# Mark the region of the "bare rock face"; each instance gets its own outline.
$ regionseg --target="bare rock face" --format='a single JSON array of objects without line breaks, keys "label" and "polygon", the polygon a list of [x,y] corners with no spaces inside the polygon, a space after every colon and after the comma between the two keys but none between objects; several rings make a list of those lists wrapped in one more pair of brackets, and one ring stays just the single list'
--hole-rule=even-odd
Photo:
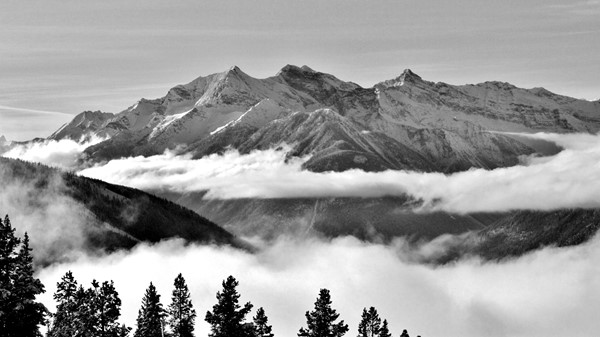
[{"label": "bare rock face", "polygon": [[73,121],[55,132],[50,138],[55,139],[69,138],[77,140],[91,134],[111,138],[87,149],[86,156],[93,161],[137,155],[151,155],[175,148],[198,157],[232,148],[245,152],[277,146],[282,143],[292,144],[291,156],[312,156],[304,168],[315,171],[342,170],[354,168],[369,170],[402,169],[449,172],[464,170],[473,167],[491,168],[515,165],[520,155],[533,153],[535,149],[521,140],[502,134],[502,132],[598,132],[600,128],[600,101],[591,102],[554,94],[543,88],[521,89],[508,83],[494,82],[458,86],[427,81],[408,69],[396,78],[381,82],[369,89],[304,66],[287,65],[275,76],[264,79],[253,78],[235,66],[224,72],[197,78],[191,82],[171,88],[164,97],[151,100],[143,99],[118,114],[87,111],[75,117]]}]

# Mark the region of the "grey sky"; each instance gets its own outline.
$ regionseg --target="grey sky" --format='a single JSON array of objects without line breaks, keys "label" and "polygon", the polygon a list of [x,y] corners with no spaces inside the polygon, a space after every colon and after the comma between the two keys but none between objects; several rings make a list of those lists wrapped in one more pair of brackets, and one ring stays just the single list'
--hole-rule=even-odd
[{"label": "grey sky", "polygon": [[85,110],[121,111],[142,97],[151,98],[162,96],[173,85],[188,82],[198,76],[223,71],[236,64],[251,76],[262,78],[274,75],[285,64],[305,65],[366,86],[397,76],[405,68],[410,68],[426,79],[454,84],[474,83],[490,80],[506,81],[522,87],[543,86],[554,92],[589,100],[600,99],[600,1],[522,0],[489,1],[475,0],[452,1],[314,0],[294,1],[270,0],[202,1],[198,0],[158,1],[98,1],[64,0],[23,1],[3,0],[0,4],[0,134],[6,134],[9,139],[21,140],[48,135],[75,114]]}]

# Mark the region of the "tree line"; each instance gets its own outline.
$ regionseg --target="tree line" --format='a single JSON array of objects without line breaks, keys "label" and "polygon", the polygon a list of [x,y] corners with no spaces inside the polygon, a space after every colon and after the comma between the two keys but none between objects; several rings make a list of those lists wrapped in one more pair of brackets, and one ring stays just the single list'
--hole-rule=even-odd
[{"label": "tree line", "polygon": [[[39,326],[48,325],[47,337],[123,337],[131,335],[133,329],[118,322],[121,312],[121,301],[113,281],[92,281],[91,286],[86,288],[77,282],[71,271],[67,272],[57,284],[57,289],[53,297],[57,304],[55,313],[51,313],[44,305],[36,301],[35,297],[45,291],[42,282],[34,277],[33,260],[27,232],[22,239],[17,237],[7,215],[4,220],[0,219],[0,337],[41,337]],[[150,283],[141,301],[133,337],[194,337],[196,314],[184,276],[180,273],[175,279],[170,304],[164,309],[154,284]],[[258,308],[250,321],[246,318],[254,306],[249,302],[243,304],[239,303],[240,295],[237,290],[239,283],[232,275],[222,282],[222,289],[216,293],[217,302],[205,315],[204,319],[210,326],[209,337],[275,337],[264,308]],[[312,311],[306,311],[306,326],[300,328],[297,337],[342,337],[349,331],[348,326],[333,307],[329,289],[321,289]],[[358,328],[357,337],[392,337],[386,319],[382,320],[375,307],[364,308]],[[410,337],[405,329],[399,337]]]}]

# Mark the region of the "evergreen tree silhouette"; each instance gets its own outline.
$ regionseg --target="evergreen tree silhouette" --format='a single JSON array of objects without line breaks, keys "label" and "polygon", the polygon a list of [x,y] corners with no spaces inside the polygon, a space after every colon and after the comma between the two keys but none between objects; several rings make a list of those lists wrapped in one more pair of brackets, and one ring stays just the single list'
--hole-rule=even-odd
[{"label": "evergreen tree silhouette", "polygon": [[167,309],[168,317],[168,324],[171,330],[173,337],[192,337],[193,335],[196,313],[193,307],[190,297],[190,293],[184,278],[180,273],[174,281],[174,289],[172,295],[172,301]]},{"label": "evergreen tree silhouette", "polygon": [[57,284],[57,289],[53,296],[54,299],[57,303],[57,310],[53,317],[53,322],[48,334],[49,337],[62,337],[75,336],[78,330],[77,324],[77,314],[79,309],[77,301],[78,285],[71,271],[68,271]]},{"label": "evergreen tree silhouette", "polygon": [[253,306],[249,301],[243,307],[239,305],[239,295],[236,289],[239,283],[233,276],[229,276],[226,280],[222,282],[223,290],[217,293],[217,304],[213,305],[213,310],[206,313],[205,321],[211,325],[210,337],[245,337],[254,335],[252,331],[245,323],[245,317],[251,310]]},{"label": "evergreen tree silhouette", "polygon": [[26,232],[22,241],[16,236],[8,215],[6,215],[3,222],[0,218],[0,337],[35,337],[40,336],[39,325],[45,324],[45,317],[48,312],[44,305],[35,300],[36,295],[44,293],[44,287],[40,280],[34,277],[33,260],[29,243],[29,237]]},{"label": "evergreen tree silhouette", "polygon": [[134,337],[163,337],[163,323],[164,311],[161,303],[160,302],[160,295],[158,294],[154,285],[151,282],[143,298],[141,307],[138,314],[137,323],[137,328],[134,334]]},{"label": "evergreen tree silhouette", "polygon": [[311,312],[307,311],[305,315],[307,322],[307,328],[301,328],[298,333],[298,337],[342,337],[348,330],[348,325],[344,324],[343,320],[337,323],[333,323],[338,319],[339,315],[335,310],[331,308],[331,304],[332,304],[329,290],[325,289],[321,289],[315,305],[315,309]]},{"label": "evergreen tree silhouette", "polygon": [[54,315],[53,323],[48,333],[48,337],[86,336],[113,337],[126,336],[131,329],[116,322],[120,315],[121,301],[112,281],[99,284],[96,280],[92,280],[92,287],[87,289],[77,283],[71,271],[65,274],[57,285],[57,290],[54,295],[54,299],[58,302],[57,311]]},{"label": "evergreen tree silhouette", "polygon": [[256,337],[274,337],[272,330],[272,326],[268,324],[268,319],[263,308],[261,306],[257,311],[256,315],[253,317],[254,333]]},{"label": "evergreen tree silhouette", "polygon": [[102,337],[115,337],[128,333],[130,329],[120,325],[117,321],[120,315],[121,301],[112,281],[108,282],[104,281],[101,286],[95,279],[92,283],[92,287],[89,291],[90,316],[88,319],[92,322],[92,335]]},{"label": "evergreen tree silhouette", "polygon": [[379,337],[392,337],[391,333],[389,332],[388,323],[386,319],[384,319],[380,330]]},{"label": "evergreen tree silhouette", "polygon": [[376,309],[371,306],[368,312],[366,308],[363,309],[361,320],[358,327],[358,337],[379,337],[380,333],[381,325],[381,320]]}]

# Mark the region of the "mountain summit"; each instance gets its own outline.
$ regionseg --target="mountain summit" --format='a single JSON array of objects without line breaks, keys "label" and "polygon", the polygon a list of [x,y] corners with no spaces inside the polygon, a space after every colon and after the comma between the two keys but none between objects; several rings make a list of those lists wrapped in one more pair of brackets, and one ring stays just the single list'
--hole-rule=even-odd
[{"label": "mountain summit", "polygon": [[409,69],[405,69],[400,76],[396,77],[395,79],[389,80],[380,83],[375,87],[385,87],[398,86],[402,86],[406,83],[411,83],[413,84],[422,81],[422,78],[418,75],[413,72]]},{"label": "mountain summit", "polygon": [[112,159],[126,156],[151,155],[175,148],[198,157],[232,148],[244,152],[276,146],[284,142],[293,146],[290,155],[312,155],[311,160],[305,165],[307,169],[318,171],[358,168],[366,170],[407,169],[427,171],[453,172],[474,167],[492,168],[517,164],[519,155],[535,152],[529,145],[501,132],[596,132],[600,130],[600,104],[554,94],[542,88],[522,89],[508,83],[494,82],[458,86],[424,80],[410,69],[404,70],[398,77],[381,82],[370,88],[364,88],[355,83],[341,80],[332,75],[316,71],[307,66],[286,65],[275,76],[264,79],[252,78],[235,65],[224,72],[199,77],[188,83],[172,87],[162,98],[141,100],[117,114],[86,111],[52,134],[51,139],[71,138],[77,140],[90,133],[110,139],[86,149],[87,158],[93,161]]}]

